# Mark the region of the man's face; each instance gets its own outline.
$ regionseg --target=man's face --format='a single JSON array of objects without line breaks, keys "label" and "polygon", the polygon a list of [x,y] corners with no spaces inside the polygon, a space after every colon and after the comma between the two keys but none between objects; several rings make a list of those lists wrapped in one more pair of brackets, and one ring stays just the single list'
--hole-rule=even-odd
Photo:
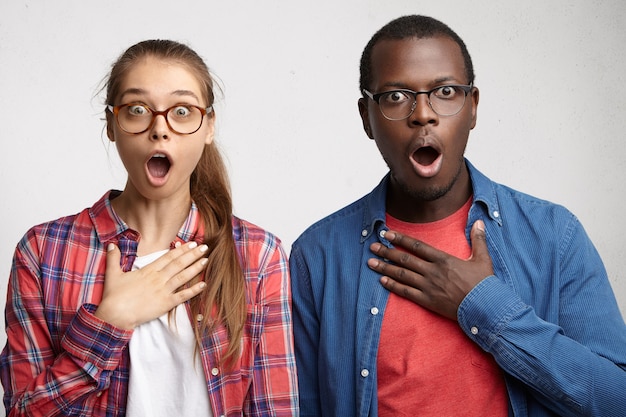
[{"label": "man's face", "polygon": [[[475,125],[478,100],[478,90],[474,88],[468,95],[460,112],[451,116],[440,116],[429,106],[427,94],[418,95],[415,109],[407,119],[391,121],[383,116],[376,102],[368,98],[359,100],[359,108],[365,129],[369,137],[374,139],[391,172],[391,186],[393,191],[415,200],[433,201],[455,191],[458,176],[465,175],[464,152],[470,131]],[[366,87],[374,94],[397,89],[407,89],[417,91],[425,91],[448,84],[468,85],[463,58],[460,48],[451,38],[439,36],[434,38],[391,40],[380,41],[373,48],[371,61],[372,69],[372,84]]]}]

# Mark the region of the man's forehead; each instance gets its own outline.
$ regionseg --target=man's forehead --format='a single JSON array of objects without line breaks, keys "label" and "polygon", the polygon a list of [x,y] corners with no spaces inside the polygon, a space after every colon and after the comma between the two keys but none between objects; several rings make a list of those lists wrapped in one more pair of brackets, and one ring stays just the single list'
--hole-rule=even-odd
[{"label": "man's forehead", "polygon": [[434,37],[422,38],[411,37],[400,39],[386,39],[378,41],[372,50],[371,65],[373,78],[405,77],[409,74],[420,73],[429,78],[454,78],[460,82],[465,82],[465,65],[461,49],[453,39],[445,36],[438,36]]}]

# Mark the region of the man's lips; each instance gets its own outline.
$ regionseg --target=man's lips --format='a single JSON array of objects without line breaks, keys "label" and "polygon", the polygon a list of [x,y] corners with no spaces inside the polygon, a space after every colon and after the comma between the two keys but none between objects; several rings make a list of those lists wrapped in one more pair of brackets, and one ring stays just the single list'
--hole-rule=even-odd
[{"label": "man's lips", "polygon": [[440,153],[431,146],[426,146],[418,149],[413,153],[413,160],[417,163],[424,166],[428,166],[433,164],[435,160],[439,157]]},{"label": "man's lips", "polygon": [[412,163],[415,170],[419,176],[429,178],[435,176],[441,169],[443,159],[440,151],[431,146],[425,145],[427,146],[422,146],[415,150],[411,156]]}]

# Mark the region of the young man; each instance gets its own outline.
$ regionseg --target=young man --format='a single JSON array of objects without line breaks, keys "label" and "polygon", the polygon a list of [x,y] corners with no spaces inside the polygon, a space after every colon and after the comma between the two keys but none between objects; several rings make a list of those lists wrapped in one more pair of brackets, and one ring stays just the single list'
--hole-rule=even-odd
[{"label": "young man", "polygon": [[576,415],[605,416],[626,415],[626,329],[601,260],[577,219],[564,208],[532,197],[490,181],[463,157],[470,130],[475,126],[479,92],[475,86],[472,62],[463,41],[445,24],[424,16],[407,16],[392,21],[375,34],[363,52],[361,63],[361,98],[358,104],[365,132],[375,142],[391,171],[370,194],[308,228],[293,245],[290,262],[293,287],[295,341],[302,416],[533,416]]}]

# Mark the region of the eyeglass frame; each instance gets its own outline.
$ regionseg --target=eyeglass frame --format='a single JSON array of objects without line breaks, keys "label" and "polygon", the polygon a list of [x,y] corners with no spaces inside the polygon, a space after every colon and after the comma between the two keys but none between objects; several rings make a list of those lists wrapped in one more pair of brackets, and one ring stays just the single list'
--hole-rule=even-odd
[{"label": "eyeglass frame", "polygon": [[[453,116],[459,113],[463,109],[468,95],[473,89],[473,82],[468,85],[454,84],[447,84],[438,86],[426,91],[416,91],[408,89],[396,89],[374,94],[363,88],[362,93],[374,101],[378,106],[381,113],[387,120],[394,121],[405,120],[411,116],[417,106],[417,96],[421,94],[426,94],[428,104],[431,110],[440,116],[445,117]],[[457,112],[450,114],[440,114],[433,108],[430,97],[433,92],[444,87],[459,87],[464,93],[464,102]],[[393,119],[384,114],[380,106],[379,100],[382,96],[394,92],[400,92],[407,93],[413,96],[413,102],[411,106],[411,110],[407,116],[399,119]]]},{"label": "eyeglass frame", "polygon": [[[173,132],[180,135],[189,135],[197,132],[202,127],[203,121],[205,116],[213,112],[213,106],[211,105],[205,108],[190,104],[176,104],[162,111],[155,110],[146,104],[141,102],[132,102],[118,105],[107,105],[106,109],[112,113],[118,126],[126,133],[134,135],[138,135],[144,133],[152,128],[155,122],[157,116],[162,115],[165,119],[168,128]],[[129,132],[120,125],[118,113],[121,108],[130,106],[134,104],[143,106],[148,109],[152,116],[151,120],[147,128],[139,132]],[[196,130],[186,133],[179,132],[172,127],[168,118],[168,113],[173,109],[180,106],[193,107],[199,110],[202,115],[200,123]]]}]

